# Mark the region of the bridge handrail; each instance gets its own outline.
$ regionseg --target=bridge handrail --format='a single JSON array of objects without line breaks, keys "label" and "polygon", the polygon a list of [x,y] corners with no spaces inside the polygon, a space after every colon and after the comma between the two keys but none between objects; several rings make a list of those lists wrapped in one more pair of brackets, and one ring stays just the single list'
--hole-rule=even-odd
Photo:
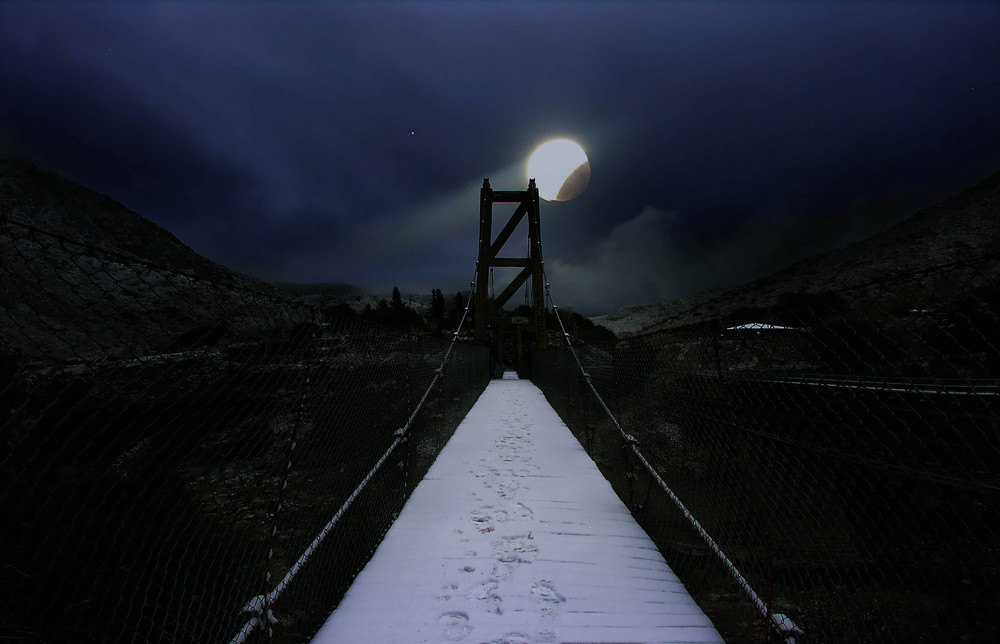
[{"label": "bridge handrail", "polygon": [[546,282],[546,293],[566,344],[587,387],[623,439],[651,476],[681,512],[685,518],[719,559],[754,605],[780,638],[785,644],[794,644],[799,642],[804,633],[789,617],[783,614],[770,612],[769,606],[765,603],[732,561],[657,472],[644,456],[638,446],[636,439],[625,431],[592,382],[590,374],[586,372],[577,354],[551,295],[550,285]]},{"label": "bridge handrail", "polygon": [[256,629],[266,626],[270,630],[277,621],[270,608],[276,601],[322,543],[339,520],[381,468],[395,449],[407,439],[407,434],[434,388],[442,377],[469,313],[471,303],[474,299],[476,280],[472,280],[473,293],[470,297],[457,328],[454,332],[439,366],[434,372],[434,376],[407,420],[406,424],[395,431],[393,441],[362,480],[289,569],[283,578],[271,591],[254,597],[245,604],[241,612],[252,615],[234,637],[230,640],[230,644],[243,644]]}]

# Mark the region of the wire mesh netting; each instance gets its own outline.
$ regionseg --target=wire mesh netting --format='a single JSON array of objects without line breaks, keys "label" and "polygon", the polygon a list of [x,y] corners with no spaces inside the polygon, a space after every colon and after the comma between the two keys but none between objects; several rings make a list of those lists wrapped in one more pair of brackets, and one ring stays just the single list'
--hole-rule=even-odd
[{"label": "wire mesh netting", "polygon": [[[773,306],[740,310],[723,319],[630,337],[613,344],[576,346],[585,377],[566,346],[532,355],[533,378],[657,543],[679,576],[729,641],[763,641],[767,612],[785,614],[815,642],[953,641],[1000,642],[996,611],[1000,604],[1000,304],[1000,257],[991,256],[890,278],[833,293],[786,295]],[[638,460],[633,444],[746,578],[767,606],[762,616],[692,525]],[[619,432],[590,389],[589,380],[623,428]]]},{"label": "wire mesh netting", "polygon": [[[126,252],[83,243],[15,221],[5,221],[0,236],[3,313],[0,317],[0,557],[0,639],[16,641],[229,641],[252,616],[241,611],[248,601],[271,590],[326,527],[325,539],[284,592],[272,601],[275,640],[308,642],[363,566],[411,492],[489,379],[486,350],[458,342],[440,371],[450,343],[319,311],[266,285],[222,271],[166,269]],[[359,495],[351,496],[406,426],[406,435]],[[326,525],[350,497],[354,501],[332,528]],[[268,640],[265,629],[255,629],[249,641]]]}]

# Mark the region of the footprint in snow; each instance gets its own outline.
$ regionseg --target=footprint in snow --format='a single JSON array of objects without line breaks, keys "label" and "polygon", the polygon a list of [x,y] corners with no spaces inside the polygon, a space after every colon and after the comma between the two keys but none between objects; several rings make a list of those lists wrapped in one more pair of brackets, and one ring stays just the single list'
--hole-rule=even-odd
[{"label": "footprint in snow", "polygon": [[534,641],[532,637],[524,633],[516,632],[511,633],[506,633],[500,637],[483,644],[532,644]]},{"label": "footprint in snow", "polygon": [[504,506],[494,511],[495,518],[497,522],[504,522],[516,520],[527,520],[533,518],[533,511],[522,503],[518,502],[506,502]]},{"label": "footprint in snow", "polygon": [[448,641],[461,641],[473,629],[469,624],[469,618],[467,613],[460,611],[450,611],[441,614],[438,621],[442,628],[444,636]]},{"label": "footprint in snow", "polygon": [[495,579],[491,579],[476,587],[467,597],[476,601],[486,612],[498,615],[503,615],[502,598],[497,591],[499,587],[499,582]]},{"label": "footprint in snow", "polygon": [[550,580],[541,580],[532,586],[532,597],[539,609],[544,614],[554,614],[558,609],[561,604],[565,603],[566,599],[555,590]]},{"label": "footprint in snow", "polygon": [[532,563],[537,555],[538,549],[532,542],[533,540],[530,535],[518,535],[506,537],[502,537],[491,544],[498,561],[505,563]]},{"label": "footprint in snow", "polygon": [[488,523],[492,520],[492,516],[489,511],[492,510],[492,506],[485,506],[472,512],[472,520],[479,528]]},{"label": "footprint in snow", "polygon": [[442,586],[441,589],[445,592],[435,597],[436,600],[442,602],[452,599],[453,593],[459,589],[459,585],[456,583],[450,583]]}]

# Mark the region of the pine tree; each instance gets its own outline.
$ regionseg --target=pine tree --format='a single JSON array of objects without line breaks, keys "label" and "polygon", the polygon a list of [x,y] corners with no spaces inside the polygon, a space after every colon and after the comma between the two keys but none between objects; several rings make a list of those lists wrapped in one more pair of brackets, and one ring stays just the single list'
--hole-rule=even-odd
[{"label": "pine tree", "polygon": [[461,292],[457,292],[455,297],[456,313],[456,324],[460,324],[466,305],[465,299]]},{"label": "pine tree", "polygon": [[403,305],[400,292],[398,288],[394,286],[392,293],[392,308],[397,311],[401,309]]},{"label": "pine tree", "polygon": [[444,319],[445,311],[445,300],[443,294],[440,289],[432,289],[431,316],[435,320],[440,321]]}]

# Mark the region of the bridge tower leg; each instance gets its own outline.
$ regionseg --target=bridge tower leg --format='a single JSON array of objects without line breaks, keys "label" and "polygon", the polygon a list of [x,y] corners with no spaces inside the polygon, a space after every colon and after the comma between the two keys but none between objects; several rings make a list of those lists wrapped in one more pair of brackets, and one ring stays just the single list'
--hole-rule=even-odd
[{"label": "bridge tower leg", "polygon": [[[487,329],[503,306],[530,277],[532,281],[532,321],[536,348],[547,348],[545,295],[542,269],[541,238],[538,191],[533,178],[529,182],[528,189],[524,191],[494,191],[486,178],[481,189],[479,249],[477,267],[477,280],[474,306],[475,324],[475,342],[482,344],[487,343]],[[527,258],[497,257],[514,231],[526,215],[528,222],[529,254]],[[492,302],[489,296],[489,283],[490,269],[496,267],[521,268],[520,272]],[[517,203],[517,207],[496,238],[492,239],[493,217],[493,207],[494,203]]]}]

